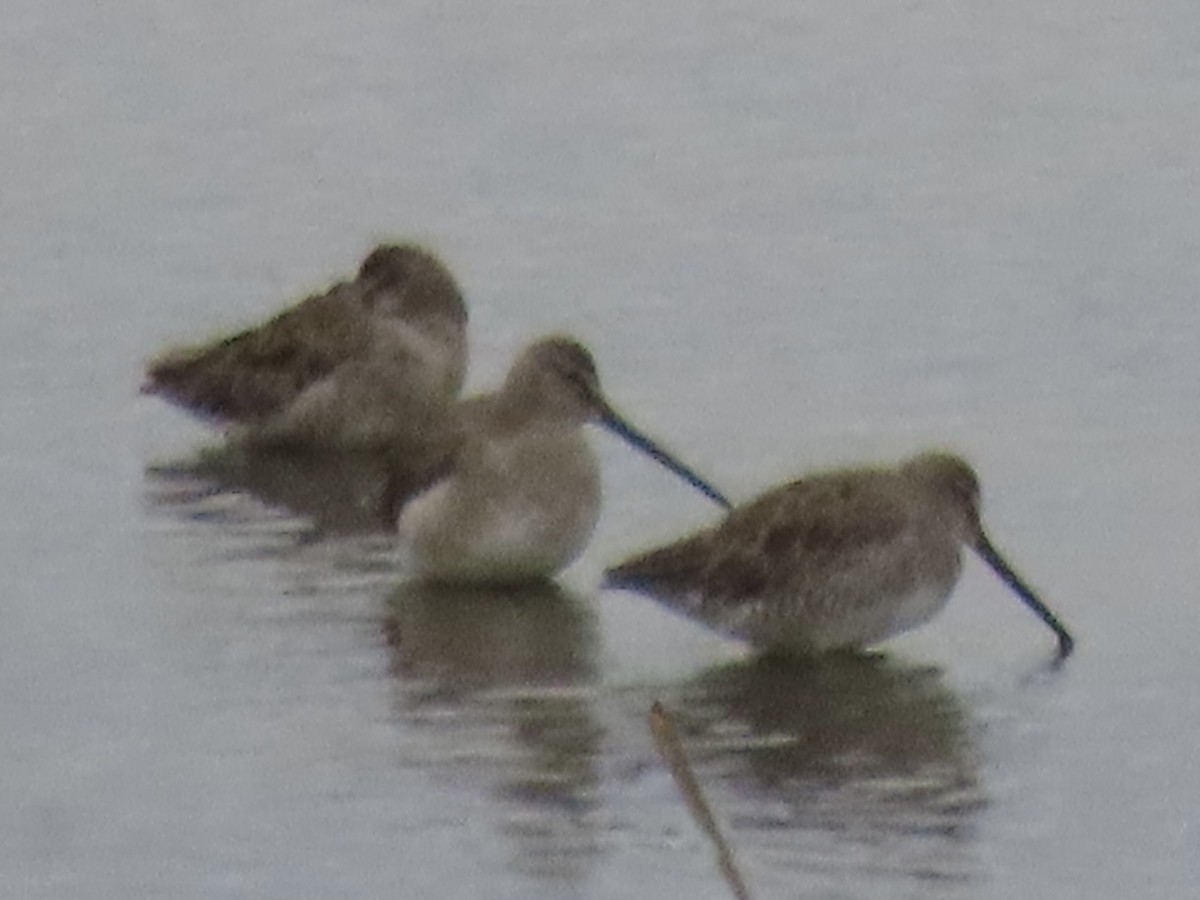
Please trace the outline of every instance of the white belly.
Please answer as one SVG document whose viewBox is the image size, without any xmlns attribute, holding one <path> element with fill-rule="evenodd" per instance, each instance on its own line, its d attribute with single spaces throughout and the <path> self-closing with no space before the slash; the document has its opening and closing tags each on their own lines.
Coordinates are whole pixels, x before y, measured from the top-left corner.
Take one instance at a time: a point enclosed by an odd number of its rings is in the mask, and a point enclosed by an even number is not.
<svg viewBox="0 0 1200 900">
<path fill-rule="evenodd" d="M 600 484 L 598 465 L 579 434 L 570 443 L 515 441 L 490 449 L 480 468 L 440 482 L 405 505 L 397 525 L 406 569 L 419 578 L 436 581 L 498 584 L 534 580 L 551 576 L 579 555 L 594 529 L 599 514 Z"/>
<path fill-rule="evenodd" d="M 944 608 L 952 591 L 953 584 L 925 584 L 901 596 L 876 598 L 871 602 L 838 604 L 835 608 L 816 610 L 799 601 L 792 603 L 760 600 L 744 604 L 730 613 L 724 623 L 726 630 L 761 647 L 774 647 L 802 655 L 809 655 L 841 649 L 867 648 L 924 624 Z"/>
</svg>

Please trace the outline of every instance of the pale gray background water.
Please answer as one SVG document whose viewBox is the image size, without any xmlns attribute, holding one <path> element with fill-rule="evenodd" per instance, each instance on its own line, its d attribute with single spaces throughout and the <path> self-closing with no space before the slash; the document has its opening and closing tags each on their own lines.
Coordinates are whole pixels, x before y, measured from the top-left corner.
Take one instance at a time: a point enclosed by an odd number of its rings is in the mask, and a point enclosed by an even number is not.
<svg viewBox="0 0 1200 900">
<path fill-rule="evenodd" d="M 644 715 L 655 697 L 679 710 L 699 772 L 761 897 L 1184 897 L 1200 880 L 1200 694 L 1197 501 L 1200 117 L 1200 17 L 1193 2 L 1122 0 L 985 3 L 783 2 L 603 3 L 325 2 L 96 5 L 15 0 L 0 35 L 0 233 L 4 278 L 0 334 L 4 596 L 0 622 L 0 894 L 21 898 L 238 897 L 725 898 L 708 850 L 652 750 Z M 371 541 L 302 542 L 304 523 L 235 495 L 208 496 L 145 476 L 144 466 L 190 452 L 213 438 L 164 405 L 136 397 L 140 361 L 163 343 L 249 322 L 352 267 L 376 238 L 418 236 L 445 256 L 471 297 L 474 387 L 496 380 L 521 342 L 552 327 L 574 330 L 594 348 L 613 399 L 739 497 L 820 464 L 898 456 L 933 442 L 958 447 L 980 467 L 993 536 L 1078 634 L 1080 650 L 1061 673 L 1045 672 L 1051 636 L 974 563 L 946 614 L 872 666 L 778 672 L 635 597 L 596 590 L 604 563 L 708 520 L 711 509 L 667 476 L 603 438 L 607 509 L 593 545 L 552 594 L 488 603 L 405 590 L 384 548 Z"/>
</svg>

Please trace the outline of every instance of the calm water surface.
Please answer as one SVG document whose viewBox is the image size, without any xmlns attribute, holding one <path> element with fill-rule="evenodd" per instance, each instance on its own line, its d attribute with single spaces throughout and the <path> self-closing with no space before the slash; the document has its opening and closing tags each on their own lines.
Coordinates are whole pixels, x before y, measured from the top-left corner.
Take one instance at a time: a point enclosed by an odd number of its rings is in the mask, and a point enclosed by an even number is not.
<svg viewBox="0 0 1200 900">
<path fill-rule="evenodd" d="M 16 0 L 0 40 L 0 168 L 5 286 L 0 315 L 4 596 L 0 635 L 0 893 L 20 898 L 172 897 L 725 898 L 709 849 L 653 750 L 645 715 L 656 698 L 676 711 L 690 753 L 758 896 L 844 898 L 1187 897 L 1199 879 L 1200 735 L 1197 474 L 1199 342 L 1200 24 L 1192 5 L 1168 0 L 993 4 L 735 3 L 486 6 L 453 1 L 121 6 Z M 874 658 L 806 667 L 771 666 L 637 598 L 596 588 L 605 562 L 711 520 L 712 509 L 673 479 L 599 435 L 607 510 L 587 555 L 551 588 L 509 597 L 407 586 L 383 538 L 316 535 L 312 522 L 185 471 L 215 436 L 136 392 L 141 361 L 160 345 L 247 323 L 351 267 L 376 238 L 415 235 L 444 254 L 471 298 L 474 387 L 490 385 L 529 336 L 567 328 L 592 345 L 613 401 L 737 497 L 827 463 L 896 457 L 933 443 L 955 446 L 978 464 L 993 536 L 1079 636 L 1079 652 L 1062 671 L 1048 669 L 1051 635 L 974 562 L 939 621 Z"/>
</svg>

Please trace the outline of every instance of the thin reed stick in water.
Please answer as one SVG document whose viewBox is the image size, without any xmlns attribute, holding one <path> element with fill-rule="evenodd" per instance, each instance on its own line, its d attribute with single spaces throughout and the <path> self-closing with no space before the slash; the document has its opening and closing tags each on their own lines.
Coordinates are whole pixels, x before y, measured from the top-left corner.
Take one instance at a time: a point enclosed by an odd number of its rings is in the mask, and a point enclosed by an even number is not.
<svg viewBox="0 0 1200 900">
<path fill-rule="evenodd" d="M 656 701 L 651 708 L 649 716 L 650 729 L 658 749 L 682 794 L 694 819 L 707 834 L 716 848 L 719 867 L 736 900 L 750 900 L 751 896 L 737 868 L 731 848 L 725 840 L 683 750 L 676 727 L 670 715 L 660 702 Z"/>
</svg>

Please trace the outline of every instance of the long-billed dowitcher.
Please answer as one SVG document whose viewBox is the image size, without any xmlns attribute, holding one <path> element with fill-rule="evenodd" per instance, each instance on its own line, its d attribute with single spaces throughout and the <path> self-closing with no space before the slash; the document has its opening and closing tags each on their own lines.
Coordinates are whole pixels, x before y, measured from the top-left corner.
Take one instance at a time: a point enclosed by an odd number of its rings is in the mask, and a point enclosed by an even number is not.
<svg viewBox="0 0 1200 900">
<path fill-rule="evenodd" d="M 411 244 L 377 246 L 364 260 L 354 280 L 337 283 L 325 293 L 313 295 L 257 327 L 205 345 L 170 350 L 149 364 L 143 392 L 161 395 L 194 414 L 230 427 L 250 443 L 320 448 L 382 445 L 426 424 L 430 416 L 441 415 L 461 390 L 466 364 L 466 308 L 456 282 L 443 264 L 428 251 Z"/>
<path fill-rule="evenodd" d="M 579 555 L 597 522 L 601 498 L 599 466 L 582 430 L 585 423 L 596 422 L 648 455 L 726 508 L 730 505 L 718 491 L 628 423 L 603 396 L 592 355 L 579 343 L 566 337 L 548 337 L 534 343 L 519 354 L 499 391 L 463 401 L 456 409 L 455 424 L 431 476 L 414 496 L 410 484 L 397 492 L 398 530 L 412 573 L 429 581 L 507 583 L 534 580 L 552 575 Z"/>
<path fill-rule="evenodd" d="M 1060 658 L 1071 653 L 1074 641 L 1066 629 L 1005 561 L 987 537 L 980 520 L 980 486 L 974 470 L 957 455 L 928 451 L 891 468 L 852 468 L 819 474 L 773 489 L 734 509 L 721 524 L 621 563 L 606 572 L 606 585 L 644 593 L 706 624 L 768 650 L 801 655 L 868 646 L 925 623 L 945 606 L 961 572 L 961 545 L 969 545 L 1058 636 Z"/>
</svg>

